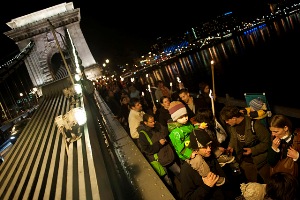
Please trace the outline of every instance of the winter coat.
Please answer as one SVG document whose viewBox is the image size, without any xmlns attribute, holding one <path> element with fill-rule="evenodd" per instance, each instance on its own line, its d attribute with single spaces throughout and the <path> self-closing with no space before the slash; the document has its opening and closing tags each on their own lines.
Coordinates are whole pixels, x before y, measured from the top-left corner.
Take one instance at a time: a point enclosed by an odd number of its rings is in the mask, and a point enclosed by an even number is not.
<svg viewBox="0 0 300 200">
<path fill-rule="evenodd" d="M 173 150 L 170 144 L 166 142 L 163 146 L 159 141 L 161 139 L 166 139 L 167 136 L 168 138 L 168 130 L 158 122 L 157 121 L 154 128 L 153 128 L 146 126 L 142 121 L 140 125 L 137 129 L 139 133 L 139 142 L 141 150 L 145 155 L 146 156 L 148 161 L 151 162 L 155 160 L 154 158 L 154 154 L 157 153 L 158 157 L 158 161 L 160 162 L 162 166 L 166 166 L 172 163 L 175 159 L 175 155 Z M 142 131 L 145 131 L 151 140 L 152 141 L 152 145 L 150 144 L 145 135 Z"/>
<path fill-rule="evenodd" d="M 255 133 L 252 132 L 251 123 L 251 118 L 247 116 L 244 116 L 245 124 L 245 145 L 242 147 L 238 145 L 238 140 L 237 136 L 238 134 L 235 126 L 231 127 L 231 125 L 228 129 L 230 133 L 230 140 L 228 146 L 232 147 L 235 151 L 238 159 L 241 159 L 243 152 L 243 147 L 246 147 L 251 148 L 251 152 L 252 152 L 251 156 L 255 165 L 256 165 L 259 170 L 263 165 L 267 164 L 267 159 L 268 149 L 271 143 L 270 138 L 270 134 L 268 130 L 259 120 L 254 123 L 254 125 Z"/>
<path fill-rule="evenodd" d="M 291 138 L 289 142 L 285 142 L 286 144 L 287 145 L 283 145 L 283 142 L 285 141 L 281 141 L 281 143 L 279 147 L 279 152 L 275 151 L 274 150 L 270 144 L 268 155 L 268 161 L 271 167 L 275 167 L 277 164 L 281 159 L 285 159 L 287 156 L 288 150 L 291 146 L 292 147 L 299 153 L 300 153 L 300 140 L 299 142 L 300 136 L 297 134 L 300 134 L 300 132 L 296 132 L 291 135 Z M 298 167 L 298 173 L 300 170 L 300 159 L 298 158 L 295 162 L 297 163 L 296 167 Z M 299 173 L 298 176 L 295 178 L 299 179 Z M 282 140 L 284 140 L 283 138 Z M 293 171 L 292 169 L 291 171 Z"/>
<path fill-rule="evenodd" d="M 208 109 L 210 108 L 208 104 L 206 102 L 204 98 L 193 98 L 193 102 L 195 106 L 195 113 L 191 110 L 187 103 L 183 102 L 184 101 L 180 101 L 186 106 L 187 112 L 189 119 L 190 119 L 195 116 L 198 111 L 198 110 L 203 109 Z"/>
<path fill-rule="evenodd" d="M 173 121 L 168 123 L 168 129 L 170 133 L 169 136 L 170 139 L 177 154 L 181 160 L 189 159 L 193 151 L 192 149 L 188 148 L 190 141 L 190 133 L 194 130 L 194 126 L 190 123 L 184 124 L 185 125 Z"/>
<path fill-rule="evenodd" d="M 210 187 L 204 184 L 203 180 L 199 173 L 194 169 L 186 162 L 184 162 L 181 167 L 181 175 L 180 173 L 181 179 L 182 199 L 187 200 L 223 200 L 224 198 L 224 194 L 221 189 L 221 187 L 213 186 L 215 187 Z M 210 158 L 205 158 L 206 162 L 210 167 L 211 171 L 214 172 L 216 171 L 219 175 L 225 177 L 225 174 L 216 159 L 211 156 Z"/>
<path fill-rule="evenodd" d="M 163 126 L 167 127 L 167 122 L 172 119 L 170 114 L 169 111 L 162 106 L 163 107 L 160 107 L 158 116 L 158 120 Z"/>
</svg>

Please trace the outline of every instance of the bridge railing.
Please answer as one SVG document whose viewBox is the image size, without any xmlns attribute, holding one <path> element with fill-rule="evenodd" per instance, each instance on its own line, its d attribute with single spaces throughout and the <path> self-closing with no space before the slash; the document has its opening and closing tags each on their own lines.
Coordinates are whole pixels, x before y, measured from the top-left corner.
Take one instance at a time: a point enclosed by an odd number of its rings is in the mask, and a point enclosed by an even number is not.
<svg viewBox="0 0 300 200">
<path fill-rule="evenodd" d="M 107 138 L 107 144 L 110 148 L 121 167 L 124 171 L 128 179 L 133 187 L 135 192 L 132 194 L 140 199 L 175 199 L 168 189 L 156 173 L 132 140 L 130 136 L 122 126 L 119 121 L 114 118 L 114 115 L 100 95 L 96 91 L 95 96 L 97 103 L 98 110 L 101 115 L 103 124 L 101 125 L 106 126 L 106 132 L 102 133 L 105 134 Z"/>
<path fill-rule="evenodd" d="M 67 78 L 58 82 L 44 86 L 42 99 L 38 108 L 3 162 L 0 166 L 0 199 L 119 199 L 175 199 L 137 148 L 121 125 L 115 120 L 104 101 L 95 93 L 91 95 L 85 95 L 80 98 L 80 104 L 84 106 L 87 114 L 87 122 L 82 128 L 82 138 L 70 144 L 66 143 L 65 139 L 58 129 L 54 121 L 56 116 L 63 115 L 70 110 L 70 101 L 63 95 L 62 90 L 71 83 Z"/>
</svg>

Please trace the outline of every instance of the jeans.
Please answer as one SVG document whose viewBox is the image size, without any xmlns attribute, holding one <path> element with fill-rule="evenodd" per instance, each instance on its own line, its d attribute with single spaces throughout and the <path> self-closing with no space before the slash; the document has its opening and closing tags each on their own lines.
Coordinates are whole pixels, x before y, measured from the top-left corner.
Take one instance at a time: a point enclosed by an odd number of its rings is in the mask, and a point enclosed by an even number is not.
<svg viewBox="0 0 300 200">
<path fill-rule="evenodd" d="M 180 170 L 181 170 L 178 164 L 174 161 L 174 162 L 167 166 L 167 170 L 168 169 L 176 176 L 179 181 L 180 181 Z"/>
</svg>

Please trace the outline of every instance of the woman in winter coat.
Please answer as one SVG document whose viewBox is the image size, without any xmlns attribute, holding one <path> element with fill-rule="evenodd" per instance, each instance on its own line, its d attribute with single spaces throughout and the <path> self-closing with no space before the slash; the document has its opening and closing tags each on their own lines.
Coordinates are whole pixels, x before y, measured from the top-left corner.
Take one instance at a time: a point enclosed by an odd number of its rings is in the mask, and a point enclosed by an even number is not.
<svg viewBox="0 0 300 200">
<path fill-rule="evenodd" d="M 168 121 L 172 119 L 170 114 L 168 110 L 168 109 L 170 105 L 170 98 L 166 96 L 162 96 L 160 99 L 160 102 L 161 106 L 158 113 L 159 113 L 158 116 L 158 120 L 163 126 L 167 127 L 167 125 Z"/>
<path fill-rule="evenodd" d="M 272 143 L 270 146 L 268 154 L 268 161 L 271 167 L 271 174 L 278 172 L 285 172 L 289 173 L 299 179 L 299 174 L 300 168 L 299 170 L 300 162 L 299 156 L 300 148 L 300 132 L 298 128 L 293 131 L 292 126 L 292 122 L 286 116 L 282 115 L 275 115 L 271 118 L 270 125 L 270 129 L 272 137 Z"/>
</svg>

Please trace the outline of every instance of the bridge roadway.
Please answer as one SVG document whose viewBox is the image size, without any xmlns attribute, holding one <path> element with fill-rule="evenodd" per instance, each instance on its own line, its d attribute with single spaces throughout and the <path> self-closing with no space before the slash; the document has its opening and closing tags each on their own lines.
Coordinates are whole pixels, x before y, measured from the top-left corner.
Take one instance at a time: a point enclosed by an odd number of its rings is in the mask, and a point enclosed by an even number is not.
<svg viewBox="0 0 300 200">
<path fill-rule="evenodd" d="M 82 138 L 68 146 L 54 122 L 55 117 L 64 114 L 69 111 L 72 106 L 69 100 L 63 94 L 62 90 L 71 85 L 71 81 L 67 78 L 43 86 L 43 97 L 37 110 L 28 124 L 0 167 L 0 199 L 83 199 L 102 199 L 109 200 L 116 199 L 120 200 L 124 199 L 148 199 L 163 200 L 175 199 L 160 179 L 120 124 L 114 119 L 110 110 L 100 96 L 95 92 L 91 94 L 84 93 L 78 104 L 85 108 L 87 115 L 87 122 L 81 129 L 83 133 Z"/>
</svg>

